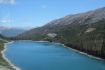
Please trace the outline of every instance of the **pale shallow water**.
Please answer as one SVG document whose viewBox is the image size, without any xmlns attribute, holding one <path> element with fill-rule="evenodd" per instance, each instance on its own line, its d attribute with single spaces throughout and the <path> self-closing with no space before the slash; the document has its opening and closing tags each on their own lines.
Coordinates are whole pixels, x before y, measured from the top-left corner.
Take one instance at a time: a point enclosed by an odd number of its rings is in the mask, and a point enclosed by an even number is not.
<svg viewBox="0 0 105 70">
<path fill-rule="evenodd" d="M 105 70 L 105 62 L 100 60 L 93 59 L 81 54 L 76 52 L 71 49 L 66 48 L 62 45 L 53 43 L 46 42 L 42 42 L 26 41 L 17 41 L 15 42 L 7 45 L 7 49 L 5 53 L 5 55 L 12 63 L 18 67 L 19 67 L 23 70 Z"/>
</svg>

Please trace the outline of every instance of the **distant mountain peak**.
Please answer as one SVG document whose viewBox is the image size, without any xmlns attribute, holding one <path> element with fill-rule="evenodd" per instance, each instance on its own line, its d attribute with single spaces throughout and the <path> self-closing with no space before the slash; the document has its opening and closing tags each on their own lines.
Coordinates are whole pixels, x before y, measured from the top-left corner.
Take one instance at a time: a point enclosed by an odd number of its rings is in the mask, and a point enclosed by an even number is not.
<svg viewBox="0 0 105 70">
<path fill-rule="evenodd" d="M 55 25 L 66 25 L 71 24 L 76 22 L 84 24 L 93 23 L 98 21 L 102 19 L 105 19 L 105 7 L 101 8 L 94 10 L 83 13 L 76 14 L 70 15 L 68 15 L 62 18 L 58 19 L 55 20 L 48 23 L 48 25 L 52 25 L 50 26 Z"/>
<path fill-rule="evenodd" d="M 17 35 L 22 33 L 26 31 L 25 29 L 16 28 L 8 27 L 0 26 L 0 34 L 4 35 L 5 36 L 10 37 L 17 36 Z"/>
<path fill-rule="evenodd" d="M 23 35 L 28 35 L 43 34 L 50 33 L 54 31 L 58 32 L 56 31 L 58 30 L 57 27 L 62 29 L 67 27 L 64 26 L 80 25 L 87 25 L 85 24 L 90 25 L 93 23 L 95 23 L 102 20 L 105 20 L 105 7 L 101 8 L 98 8 L 100 9 L 93 10 L 83 13 L 76 14 L 70 15 L 68 15 L 59 19 L 54 19 L 56 20 L 51 21 L 47 24 L 41 27 L 35 28 L 26 32 L 23 34 L 21 35 L 25 36 Z"/>
</svg>

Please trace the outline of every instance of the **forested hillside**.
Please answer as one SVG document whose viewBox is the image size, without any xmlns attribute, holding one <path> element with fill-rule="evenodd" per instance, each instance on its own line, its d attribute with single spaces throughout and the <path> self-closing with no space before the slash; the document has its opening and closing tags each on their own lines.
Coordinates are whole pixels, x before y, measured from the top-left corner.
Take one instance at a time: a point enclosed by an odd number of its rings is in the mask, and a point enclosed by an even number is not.
<svg viewBox="0 0 105 70">
<path fill-rule="evenodd" d="M 69 47 L 77 49 L 93 55 L 98 56 L 102 58 L 105 58 L 105 8 L 101 8 L 93 11 L 91 11 L 84 13 L 83 13 L 72 15 L 67 16 L 63 18 L 57 19 L 48 23 L 48 24 L 42 27 L 39 27 L 26 32 L 25 33 L 18 36 L 14 38 L 11 39 L 23 39 L 27 40 L 25 39 L 32 40 L 44 40 L 58 42 L 63 43 Z M 51 36 L 48 35 L 50 34 L 55 35 L 55 37 Z"/>
</svg>

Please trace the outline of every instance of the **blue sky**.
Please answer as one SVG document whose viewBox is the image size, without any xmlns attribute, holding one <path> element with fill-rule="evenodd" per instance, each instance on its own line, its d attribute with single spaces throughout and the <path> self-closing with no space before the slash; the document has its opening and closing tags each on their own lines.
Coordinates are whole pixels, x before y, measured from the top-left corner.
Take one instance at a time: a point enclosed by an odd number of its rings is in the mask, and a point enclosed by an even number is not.
<svg viewBox="0 0 105 70">
<path fill-rule="evenodd" d="M 105 7 L 105 0 L 0 0 L 0 26 L 17 27 L 26 27 L 24 28 L 36 27 L 44 25 L 48 23 L 48 22 L 58 18 L 64 17 L 64 16 L 72 14 L 84 12 L 92 10 L 103 7 Z"/>
</svg>

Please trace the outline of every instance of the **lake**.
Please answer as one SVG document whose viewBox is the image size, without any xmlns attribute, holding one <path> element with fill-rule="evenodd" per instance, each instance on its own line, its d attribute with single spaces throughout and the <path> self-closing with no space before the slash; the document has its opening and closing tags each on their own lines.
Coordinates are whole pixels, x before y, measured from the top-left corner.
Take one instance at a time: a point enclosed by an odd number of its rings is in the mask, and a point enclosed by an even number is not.
<svg viewBox="0 0 105 70">
<path fill-rule="evenodd" d="M 100 60 L 93 59 L 85 55 L 83 55 L 74 51 L 74 50 L 67 48 L 60 44 L 53 43 L 47 42 L 43 42 L 27 41 L 17 41 L 15 42 L 7 45 L 7 50 L 5 52 L 5 56 L 15 65 L 19 67 L 23 70 L 105 70 L 105 62 Z"/>
</svg>

